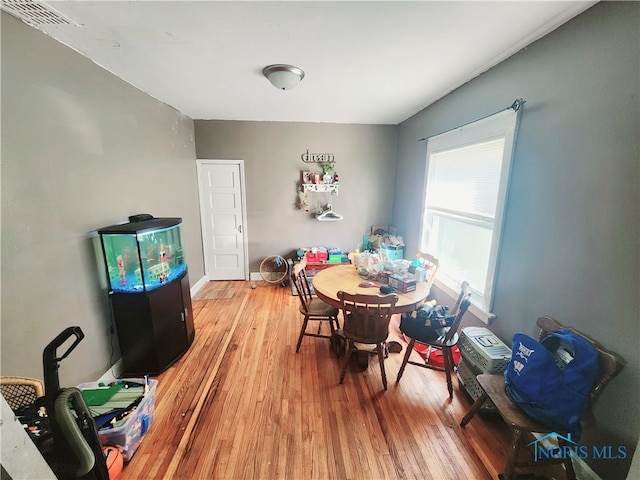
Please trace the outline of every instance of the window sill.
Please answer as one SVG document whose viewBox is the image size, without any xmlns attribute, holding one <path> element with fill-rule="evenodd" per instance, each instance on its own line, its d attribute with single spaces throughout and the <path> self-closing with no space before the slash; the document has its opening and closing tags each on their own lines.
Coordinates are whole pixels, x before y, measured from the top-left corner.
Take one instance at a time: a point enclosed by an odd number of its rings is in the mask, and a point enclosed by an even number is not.
<svg viewBox="0 0 640 480">
<path fill-rule="evenodd" d="M 479 320 L 488 325 L 496 318 L 495 314 L 488 312 L 474 301 L 474 297 L 472 294 L 471 300 L 471 304 L 468 311 L 478 318 Z M 453 305 L 458 298 L 459 292 L 455 290 L 442 281 L 436 278 L 434 285 L 450 299 L 446 304 Z"/>
</svg>

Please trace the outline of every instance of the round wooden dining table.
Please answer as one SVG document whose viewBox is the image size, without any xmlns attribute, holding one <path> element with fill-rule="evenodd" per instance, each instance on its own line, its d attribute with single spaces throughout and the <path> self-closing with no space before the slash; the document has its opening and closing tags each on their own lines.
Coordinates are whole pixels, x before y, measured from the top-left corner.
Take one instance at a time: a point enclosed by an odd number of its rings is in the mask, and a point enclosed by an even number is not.
<svg viewBox="0 0 640 480">
<path fill-rule="evenodd" d="M 317 273 L 312 280 L 313 285 L 316 295 L 325 302 L 337 308 L 341 308 L 341 303 L 337 295 L 340 290 L 353 294 L 362 294 L 373 295 L 380 294 L 380 287 L 382 284 L 378 282 L 371 282 L 376 286 L 366 287 L 359 286 L 370 281 L 361 278 L 354 266 L 350 264 L 327 268 Z M 398 296 L 398 301 L 394 308 L 393 313 L 401 313 L 411 311 L 420 305 L 425 301 L 429 294 L 430 289 L 425 282 L 418 282 L 415 291 L 405 293 L 395 290 L 394 291 Z"/>
</svg>

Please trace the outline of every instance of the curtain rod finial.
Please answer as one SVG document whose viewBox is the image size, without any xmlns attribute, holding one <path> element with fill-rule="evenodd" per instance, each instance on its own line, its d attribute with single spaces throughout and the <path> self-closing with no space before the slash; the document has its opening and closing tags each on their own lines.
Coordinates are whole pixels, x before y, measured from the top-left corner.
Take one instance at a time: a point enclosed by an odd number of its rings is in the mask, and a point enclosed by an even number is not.
<svg viewBox="0 0 640 480">
<path fill-rule="evenodd" d="M 520 98 L 518 100 L 517 98 L 509 108 L 512 109 L 517 112 L 524 104 L 526 102 L 524 99 Z"/>
</svg>

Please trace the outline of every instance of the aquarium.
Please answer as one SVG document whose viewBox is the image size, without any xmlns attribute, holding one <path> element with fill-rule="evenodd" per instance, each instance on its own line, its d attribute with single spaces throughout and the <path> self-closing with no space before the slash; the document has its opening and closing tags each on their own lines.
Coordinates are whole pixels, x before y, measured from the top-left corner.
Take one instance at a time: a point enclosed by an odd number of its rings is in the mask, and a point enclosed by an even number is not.
<svg viewBox="0 0 640 480">
<path fill-rule="evenodd" d="M 100 236 L 110 287 L 113 292 L 128 293 L 137 293 L 156 289 L 182 276 L 188 270 L 184 257 L 180 218 L 154 218 L 152 219 L 111 226 L 98 230 Z"/>
</svg>

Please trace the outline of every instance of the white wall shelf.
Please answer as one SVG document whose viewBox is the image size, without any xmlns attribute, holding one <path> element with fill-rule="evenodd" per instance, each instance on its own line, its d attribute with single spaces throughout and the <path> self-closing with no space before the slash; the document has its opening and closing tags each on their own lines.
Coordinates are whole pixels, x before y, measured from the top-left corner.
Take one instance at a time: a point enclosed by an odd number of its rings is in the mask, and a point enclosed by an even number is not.
<svg viewBox="0 0 640 480">
<path fill-rule="evenodd" d="M 306 184 L 305 182 L 302 186 L 303 191 L 318 192 L 329 192 L 333 193 L 338 194 L 338 190 L 339 184 L 334 183 L 332 184 Z"/>
</svg>

